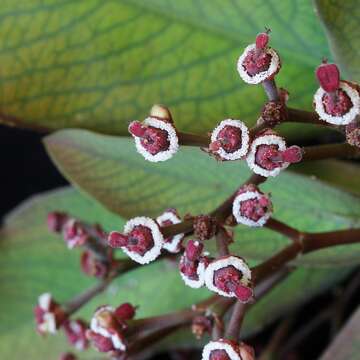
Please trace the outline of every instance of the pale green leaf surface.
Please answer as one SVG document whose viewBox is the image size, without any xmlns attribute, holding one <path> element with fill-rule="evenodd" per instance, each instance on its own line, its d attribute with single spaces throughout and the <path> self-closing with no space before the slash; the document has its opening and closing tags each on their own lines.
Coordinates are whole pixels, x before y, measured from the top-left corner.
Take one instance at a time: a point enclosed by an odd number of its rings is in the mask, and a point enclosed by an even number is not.
<svg viewBox="0 0 360 360">
<path fill-rule="evenodd" d="M 178 208 L 181 214 L 191 213 L 196 214 L 208 212 L 214 208 L 233 192 L 249 175 L 249 171 L 244 162 L 231 162 L 219 163 L 196 148 L 184 147 L 170 160 L 164 163 L 151 163 L 144 160 L 136 151 L 132 140 L 123 138 L 98 135 L 82 130 L 64 130 L 45 138 L 45 144 L 52 158 L 69 181 L 101 202 L 111 210 L 127 217 L 142 215 L 156 216 L 169 206 Z M 360 226 L 360 203 L 358 198 L 318 181 L 288 172 L 283 172 L 280 176 L 268 180 L 261 188 L 272 193 L 275 210 L 275 217 L 302 231 L 314 232 Z M 287 239 L 266 229 L 257 229 L 240 226 L 237 229 L 237 237 L 233 250 L 252 260 L 261 260 L 287 244 Z M 306 256 L 298 261 L 304 264 L 320 266 L 324 265 L 347 264 L 359 261 L 360 245 L 347 245 L 317 252 Z"/>
<path fill-rule="evenodd" d="M 283 68 L 278 78 L 279 85 L 288 88 L 291 94 L 291 105 L 311 108 L 312 96 L 317 86 L 314 76 L 314 69 L 323 56 L 330 56 L 326 40 L 310 1 L 242 0 L 183 1 L 171 0 L 122 0 L 114 1 L 92 0 L 80 1 L 58 0 L 2 0 L 0 4 L 0 93 L 1 121 L 8 124 L 53 129 L 68 127 L 80 127 L 112 134 L 125 134 L 129 121 L 144 118 L 153 103 L 164 103 L 171 108 L 180 129 L 201 132 L 211 129 L 222 119 L 230 117 L 253 121 L 257 118 L 265 98 L 260 86 L 245 85 L 236 72 L 236 61 L 245 46 L 254 41 L 254 36 L 266 26 L 272 29 L 272 43 L 282 56 Z M 298 136 L 314 136 L 314 131 L 294 124 L 287 133 Z"/>
</svg>

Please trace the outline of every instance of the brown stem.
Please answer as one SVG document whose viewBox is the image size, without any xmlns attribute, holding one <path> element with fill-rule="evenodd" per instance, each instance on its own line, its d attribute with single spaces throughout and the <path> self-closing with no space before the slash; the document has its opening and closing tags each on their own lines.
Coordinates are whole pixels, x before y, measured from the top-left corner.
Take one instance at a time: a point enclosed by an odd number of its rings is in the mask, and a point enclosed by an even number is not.
<svg viewBox="0 0 360 360">
<path fill-rule="evenodd" d="M 247 306 L 246 304 L 242 303 L 239 301 L 237 301 L 234 306 L 233 310 L 228 326 L 227 330 L 225 335 L 226 339 L 237 341 L 238 339 L 241 327 L 245 314 Z"/>
<path fill-rule="evenodd" d="M 127 355 L 133 355 L 139 352 L 141 352 L 145 349 L 156 344 L 158 342 L 164 339 L 165 337 L 170 335 L 180 328 L 181 328 L 181 326 L 177 326 L 176 325 L 160 329 L 151 333 L 141 337 L 137 336 L 140 334 L 135 334 L 135 338 L 131 345 L 129 347 L 127 351 Z"/>
<path fill-rule="evenodd" d="M 288 262 L 294 259 L 298 254 L 302 252 L 303 247 L 301 242 L 295 242 L 288 246 L 264 262 L 259 265 L 255 266 L 252 270 L 253 280 L 256 283 L 265 279 L 274 272 L 278 270 L 284 265 Z"/>
<path fill-rule="evenodd" d="M 216 236 L 216 242 L 218 254 L 220 256 L 224 256 L 229 254 L 228 241 L 229 241 L 228 236 L 225 229 L 221 227 L 217 233 Z"/>
<path fill-rule="evenodd" d="M 320 125 L 330 127 L 334 127 L 334 126 L 320 119 L 317 113 L 308 111 L 291 108 L 287 108 L 288 120 L 287 118 L 286 122 L 301 123 Z"/>
<path fill-rule="evenodd" d="M 64 305 L 66 312 L 69 316 L 73 314 L 97 295 L 106 289 L 106 288 L 111 282 L 113 278 L 108 278 L 100 281 L 94 286 L 81 294 L 72 300 L 65 304 Z"/>
<path fill-rule="evenodd" d="M 274 334 L 271 338 L 269 342 L 266 346 L 258 360 L 269 360 L 273 359 L 275 354 L 276 354 L 286 338 L 288 337 L 289 331 L 294 321 L 293 317 L 287 319 L 283 320 L 279 326 L 277 328 Z"/>
<path fill-rule="evenodd" d="M 303 148 L 304 152 L 303 161 L 312 160 L 319 160 L 333 158 L 356 158 L 360 157 L 360 149 L 357 148 L 346 143 L 341 143 L 339 144 L 330 144 L 314 146 L 306 147 Z"/>
<path fill-rule="evenodd" d="M 264 226 L 285 236 L 293 240 L 294 241 L 299 241 L 303 238 L 304 234 L 296 229 L 291 227 L 284 223 L 280 221 L 273 218 L 270 218 Z"/>
<path fill-rule="evenodd" d="M 262 85 L 265 92 L 270 102 L 271 101 L 279 101 L 279 95 L 274 78 L 270 80 L 266 80 L 262 82 Z"/>
<path fill-rule="evenodd" d="M 255 283 L 259 282 L 267 277 L 272 273 L 290 261 L 296 258 L 299 254 L 303 254 L 329 247 L 360 242 L 360 229 L 351 229 L 349 230 L 342 230 L 330 232 L 318 233 L 303 233 L 302 238 L 285 248 L 261 264 L 252 269 L 253 278 Z"/>
<path fill-rule="evenodd" d="M 155 331 L 166 328 L 176 326 L 182 326 L 187 325 L 191 323 L 194 317 L 197 312 L 189 309 L 184 310 L 180 311 L 159 316 L 151 317 L 132 321 L 128 331 L 128 335 L 132 335 L 137 334 L 141 331 L 141 333 L 149 331 Z"/>
<path fill-rule="evenodd" d="M 193 134 L 188 133 L 178 132 L 179 142 L 182 145 L 189 146 L 193 146 L 208 147 L 210 143 L 210 139 L 208 136 Z"/>
<path fill-rule="evenodd" d="M 164 238 L 167 238 L 175 235 L 181 233 L 191 233 L 193 230 L 193 221 L 194 220 L 190 219 L 189 220 L 185 220 L 182 222 L 174 225 L 166 226 L 162 227 L 161 229 L 162 235 L 163 233 Z"/>
<path fill-rule="evenodd" d="M 303 253 L 306 253 L 329 247 L 360 242 L 360 229 L 351 229 L 347 230 L 341 230 L 329 232 L 317 233 L 307 233 L 303 241 L 304 249 Z"/>
</svg>

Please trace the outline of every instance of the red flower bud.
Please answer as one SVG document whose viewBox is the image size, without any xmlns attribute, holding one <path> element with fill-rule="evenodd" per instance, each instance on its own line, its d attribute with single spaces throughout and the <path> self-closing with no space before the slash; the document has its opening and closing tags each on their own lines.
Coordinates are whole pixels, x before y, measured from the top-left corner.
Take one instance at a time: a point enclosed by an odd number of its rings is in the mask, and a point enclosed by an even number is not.
<svg viewBox="0 0 360 360">
<path fill-rule="evenodd" d="M 110 269 L 110 267 L 109 263 L 106 263 L 102 261 L 89 251 L 84 251 L 81 255 L 80 262 L 81 268 L 83 272 L 89 276 L 93 276 L 99 278 L 105 278 L 107 275 Z M 110 257 L 109 260 L 110 262 Z"/>
<path fill-rule="evenodd" d="M 45 294 L 40 295 L 38 300 L 38 304 L 34 310 L 37 332 L 42 335 L 49 334 L 55 334 L 57 331 L 63 324 L 67 317 L 67 314 L 63 310 L 59 304 L 53 300 L 52 296 L 48 293 L 43 293 Z"/>
<path fill-rule="evenodd" d="M 208 215 L 199 215 L 195 217 L 194 218 L 193 226 L 194 230 L 194 236 L 200 240 L 203 241 L 211 239 L 215 234 L 217 230 L 217 224 L 216 220 L 212 217 Z"/>
<path fill-rule="evenodd" d="M 136 313 L 136 307 L 129 303 L 125 303 L 123 304 L 122 304 L 115 309 L 114 314 L 119 321 L 125 321 L 130 320 L 134 318 Z"/>
<path fill-rule="evenodd" d="M 142 138 L 143 137 L 144 137 L 146 131 L 146 127 L 142 125 L 139 121 L 134 121 L 130 123 L 128 129 L 130 133 L 134 136 Z"/>
<path fill-rule="evenodd" d="M 302 160 L 303 152 L 302 148 L 301 148 L 298 146 L 295 145 L 288 148 L 284 151 L 281 154 L 282 160 L 289 163 L 297 163 L 301 161 Z"/>
<path fill-rule="evenodd" d="M 64 353 L 60 355 L 59 360 L 77 360 L 77 357 L 72 353 L 66 352 L 68 353 Z"/>
<path fill-rule="evenodd" d="M 87 240 L 88 240 L 89 236 L 85 228 L 82 224 L 82 223 L 74 219 L 69 219 L 64 226 L 63 233 L 64 239 L 67 244 L 68 248 L 70 249 L 84 245 Z"/>
<path fill-rule="evenodd" d="M 189 240 L 186 247 L 185 252 L 186 256 L 188 260 L 193 261 L 198 260 L 203 250 L 204 246 L 203 244 L 198 241 L 190 240 Z"/>
<path fill-rule="evenodd" d="M 340 84 L 340 75 L 339 70 L 336 64 L 332 64 L 324 63 L 317 68 L 316 72 L 316 76 L 319 82 L 321 87 L 327 92 L 333 92 L 337 90 L 339 88 Z"/>
<path fill-rule="evenodd" d="M 253 291 L 251 287 L 248 287 L 240 284 L 240 285 L 237 286 L 234 292 L 236 296 L 241 302 L 246 303 L 252 299 L 253 297 Z"/>
<path fill-rule="evenodd" d="M 87 324 L 82 320 L 79 319 L 75 320 L 69 320 L 65 322 L 63 327 L 69 343 L 79 350 L 84 350 L 88 347 L 89 343 L 87 338 L 86 336 L 86 332 L 88 328 L 88 324 Z"/>
<path fill-rule="evenodd" d="M 91 320 L 90 327 L 90 331 L 87 331 L 87 337 L 100 352 L 121 351 L 121 352 L 125 351 L 127 346 L 125 340 L 123 333 L 124 326 L 122 321 L 119 320 L 115 314 L 115 310 L 109 306 L 100 306 L 96 311 L 93 316 Z"/>
<path fill-rule="evenodd" d="M 258 49 L 262 49 L 266 48 L 267 45 L 269 41 L 269 37 L 268 33 L 261 33 L 257 35 L 256 40 L 256 48 Z"/>
<path fill-rule="evenodd" d="M 68 215 L 64 213 L 60 212 L 50 212 L 47 217 L 47 221 L 48 229 L 53 232 L 57 232 L 57 233 L 61 232 L 64 225 L 68 219 Z"/>
<path fill-rule="evenodd" d="M 111 231 L 108 237 L 108 245 L 114 248 L 118 248 L 122 247 L 127 246 L 129 239 L 129 237 L 128 236 L 123 234 L 116 231 Z"/>
</svg>

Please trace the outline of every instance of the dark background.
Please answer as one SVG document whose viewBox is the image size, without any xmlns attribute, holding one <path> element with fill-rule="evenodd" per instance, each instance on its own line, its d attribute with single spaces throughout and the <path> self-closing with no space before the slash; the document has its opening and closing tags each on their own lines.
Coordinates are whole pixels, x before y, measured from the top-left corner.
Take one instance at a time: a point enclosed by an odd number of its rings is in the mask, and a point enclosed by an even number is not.
<svg viewBox="0 0 360 360">
<path fill-rule="evenodd" d="M 21 130 L 0 125 L 0 150 L 1 178 L 0 215 L 1 217 L 16 206 L 23 200 L 34 194 L 68 184 L 62 176 L 52 164 L 46 153 L 41 141 L 43 135 L 38 134 L 27 130 Z"/>
</svg>

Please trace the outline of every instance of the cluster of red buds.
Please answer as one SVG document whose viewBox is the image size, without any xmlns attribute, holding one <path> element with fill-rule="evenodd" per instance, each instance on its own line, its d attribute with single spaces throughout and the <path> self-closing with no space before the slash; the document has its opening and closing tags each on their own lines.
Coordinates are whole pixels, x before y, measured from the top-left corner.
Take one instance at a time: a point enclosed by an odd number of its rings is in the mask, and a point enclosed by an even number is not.
<svg viewBox="0 0 360 360">
<path fill-rule="evenodd" d="M 86 332 L 89 326 L 84 320 L 80 319 L 72 320 L 74 319 L 68 319 L 63 325 L 64 332 L 67 337 L 69 343 L 78 350 L 82 351 L 88 348 L 89 344 L 89 340 L 87 339 Z"/>
<path fill-rule="evenodd" d="M 135 317 L 136 312 L 136 308 L 129 303 L 122 304 L 115 309 L 109 306 L 102 306 L 97 309 L 90 322 L 90 325 L 85 321 L 81 319 L 71 319 L 69 314 L 54 300 L 50 294 L 46 293 L 40 296 L 38 303 L 34 310 L 37 331 L 42 335 L 51 334 L 56 334 L 59 329 L 63 329 L 70 345 L 80 351 L 87 349 L 90 341 L 98 351 L 108 353 L 112 356 L 123 354 L 126 350 L 126 342 L 124 332 L 128 327 L 127 322 Z M 62 354 L 62 358 L 70 358 L 71 353 Z"/>
<path fill-rule="evenodd" d="M 299 146 L 292 146 L 288 148 L 284 139 L 273 131 L 269 129 L 257 134 L 251 134 L 248 128 L 241 120 L 227 119 L 220 122 L 212 132 L 207 146 L 202 149 L 219 160 L 235 160 L 246 159 L 249 166 L 255 173 L 265 177 L 278 175 L 281 170 L 287 168 L 289 164 L 301 161 L 303 153 Z M 129 131 L 135 139 L 136 148 L 148 161 L 164 161 L 170 159 L 177 150 L 181 141 L 180 134 L 176 131 L 169 109 L 155 104 L 148 119 L 142 123 L 135 121 L 129 125 Z M 281 67 L 280 59 L 276 51 L 268 46 L 269 38 L 268 32 L 257 35 L 256 43 L 248 46 L 240 57 L 238 63 L 238 71 L 244 81 L 251 84 L 256 84 L 272 80 Z M 287 115 L 285 103 L 287 99 L 287 92 L 281 91 L 277 93 L 277 99 L 269 102 L 263 110 L 263 120 L 271 127 L 286 119 Z"/>
<path fill-rule="evenodd" d="M 127 345 L 124 333 L 128 326 L 126 321 L 133 319 L 136 312 L 134 307 L 128 303 L 124 303 L 115 309 L 110 306 L 100 306 L 95 312 L 91 320 L 89 329 L 86 334 L 88 338 L 99 352 L 108 353 L 113 357 L 119 356 L 126 352 Z"/>
<path fill-rule="evenodd" d="M 35 307 L 34 312 L 36 324 L 37 331 L 42 335 L 51 334 L 55 334 L 59 328 L 63 325 L 67 318 L 67 316 L 65 312 L 59 304 L 55 302 L 50 293 L 45 293 L 40 295 L 38 301 L 38 305 Z"/>
<path fill-rule="evenodd" d="M 186 285 L 187 285 L 193 288 L 198 288 L 202 287 L 205 283 L 205 271 L 210 261 L 206 253 L 203 252 L 204 248 L 204 244 L 198 241 L 189 240 L 185 249 L 184 253 L 181 258 L 179 264 L 180 274 Z"/>
<path fill-rule="evenodd" d="M 255 354 L 253 348 L 243 343 L 238 344 L 237 342 L 229 340 L 223 339 L 218 340 L 209 342 L 204 348 L 202 354 L 202 360 L 255 360 Z"/>
<path fill-rule="evenodd" d="M 62 234 L 63 238 L 69 249 L 81 247 L 86 249 L 82 253 L 80 259 L 80 265 L 83 272 L 89 276 L 93 276 L 99 278 L 104 278 L 108 275 L 115 263 L 113 257 L 113 253 L 111 249 L 107 247 L 106 234 L 99 225 L 90 226 L 73 217 L 61 212 L 52 212 L 48 214 L 47 221 L 49 230 L 56 233 Z"/>
</svg>

